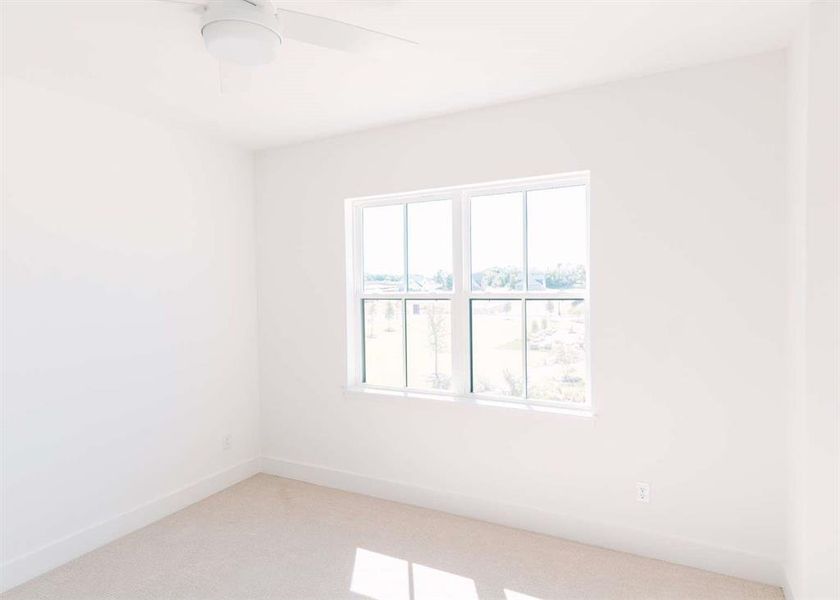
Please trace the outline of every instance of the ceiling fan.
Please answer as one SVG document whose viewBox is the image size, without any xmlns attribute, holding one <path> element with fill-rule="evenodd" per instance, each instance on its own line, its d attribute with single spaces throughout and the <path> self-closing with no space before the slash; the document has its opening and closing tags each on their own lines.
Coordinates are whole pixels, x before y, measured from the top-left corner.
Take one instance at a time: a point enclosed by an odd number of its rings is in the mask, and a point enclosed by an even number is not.
<svg viewBox="0 0 840 600">
<path fill-rule="evenodd" d="M 198 7 L 202 11 L 201 32 L 207 51 L 220 61 L 245 66 L 255 66 L 268 64 L 277 58 L 283 39 L 287 38 L 331 49 L 385 55 L 417 46 L 416 42 L 392 35 L 324 17 L 277 7 L 272 0 L 162 0 L 168 2 Z"/>
</svg>

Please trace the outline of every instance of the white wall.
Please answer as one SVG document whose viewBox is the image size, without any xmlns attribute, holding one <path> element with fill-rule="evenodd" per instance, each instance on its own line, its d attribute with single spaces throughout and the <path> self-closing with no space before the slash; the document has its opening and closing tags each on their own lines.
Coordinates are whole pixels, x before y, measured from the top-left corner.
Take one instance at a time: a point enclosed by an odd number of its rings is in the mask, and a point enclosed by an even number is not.
<svg viewBox="0 0 840 600">
<path fill-rule="evenodd" d="M 102 106 L 5 78 L 3 250 L 4 347 L 2 556 L 4 584 L 9 586 L 228 483 L 247 472 L 236 467 L 259 454 L 257 380 L 253 155 Z M 230 432 L 233 448 L 223 452 L 222 438 Z"/>
<path fill-rule="evenodd" d="M 792 303 L 792 362 L 795 367 L 792 392 L 789 530 L 789 542 L 786 565 L 788 597 L 798 600 L 840 599 L 840 443 L 840 245 L 837 238 L 840 231 L 840 4 L 829 2 L 811 3 L 807 20 L 794 43 L 791 54 L 790 168 L 794 278 Z"/>
<path fill-rule="evenodd" d="M 788 248 L 786 244 L 785 55 L 774 53 L 264 152 L 257 157 L 258 282 L 260 301 L 262 440 L 268 470 L 489 518 L 767 581 L 780 582 L 785 539 Z M 344 198 L 561 172 L 592 170 L 592 390 L 599 414 L 595 420 L 422 400 L 397 399 L 345 393 Z M 652 502 L 646 506 L 634 500 L 634 481 L 652 482 Z"/>
</svg>

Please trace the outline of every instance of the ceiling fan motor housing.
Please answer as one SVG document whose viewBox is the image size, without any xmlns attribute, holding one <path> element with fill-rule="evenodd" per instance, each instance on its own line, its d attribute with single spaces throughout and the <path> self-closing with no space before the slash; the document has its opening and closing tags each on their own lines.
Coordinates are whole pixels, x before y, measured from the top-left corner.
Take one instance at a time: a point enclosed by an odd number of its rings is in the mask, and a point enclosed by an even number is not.
<svg viewBox="0 0 840 600">
<path fill-rule="evenodd" d="M 280 28 L 273 5 L 269 1 L 223 0 L 208 3 L 202 21 L 201 31 L 207 51 L 217 59 L 248 66 L 264 65 L 273 61 L 277 56 L 282 42 Z"/>
</svg>

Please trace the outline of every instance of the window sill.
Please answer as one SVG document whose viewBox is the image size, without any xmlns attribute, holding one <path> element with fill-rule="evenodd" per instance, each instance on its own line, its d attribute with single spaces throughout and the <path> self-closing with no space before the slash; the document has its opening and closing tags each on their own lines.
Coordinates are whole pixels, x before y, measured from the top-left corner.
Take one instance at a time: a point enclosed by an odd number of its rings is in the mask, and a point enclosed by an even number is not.
<svg viewBox="0 0 840 600">
<path fill-rule="evenodd" d="M 503 398 L 493 398 L 477 396 L 464 396 L 452 394 L 438 394 L 413 391 L 385 389 L 365 386 L 344 386 L 344 392 L 346 397 L 350 396 L 387 399 L 391 400 L 396 399 L 428 400 L 480 407 L 485 407 L 506 410 L 512 410 L 521 413 L 550 414 L 570 416 L 589 420 L 595 419 L 596 414 L 591 407 L 580 408 L 561 406 L 554 406 L 514 401 Z"/>
</svg>

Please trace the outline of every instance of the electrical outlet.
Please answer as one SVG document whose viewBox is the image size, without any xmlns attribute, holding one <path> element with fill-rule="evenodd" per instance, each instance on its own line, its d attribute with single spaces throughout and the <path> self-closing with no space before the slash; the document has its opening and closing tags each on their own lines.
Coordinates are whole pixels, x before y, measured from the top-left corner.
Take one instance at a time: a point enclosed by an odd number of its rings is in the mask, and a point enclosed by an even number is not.
<svg viewBox="0 0 840 600">
<path fill-rule="evenodd" d="M 231 449 L 232 445 L 232 438 L 231 434 L 227 434 L 223 437 L 222 444 L 222 448 L 226 451 Z"/>
<path fill-rule="evenodd" d="M 636 495 L 637 501 L 644 503 L 650 503 L 650 484 L 647 482 L 636 482 Z"/>
</svg>

